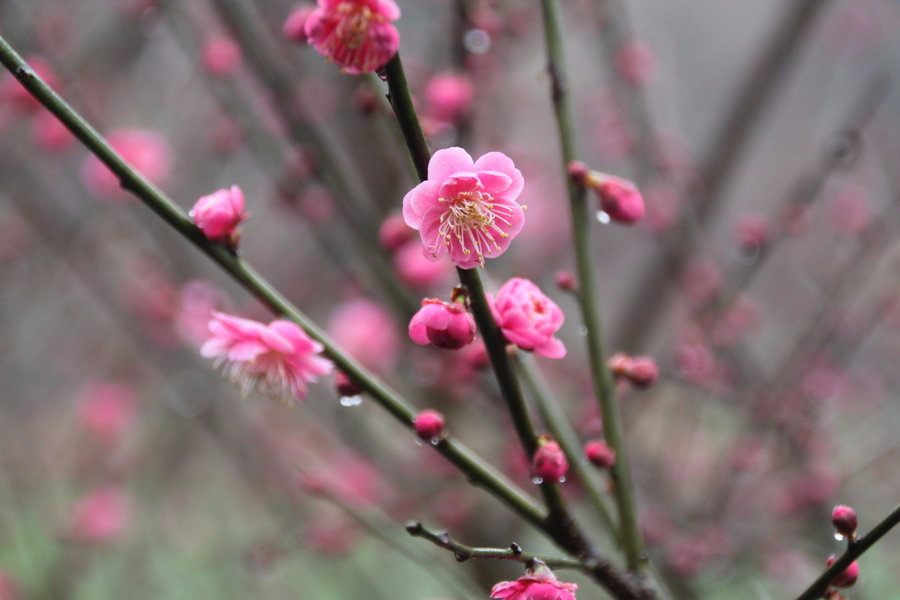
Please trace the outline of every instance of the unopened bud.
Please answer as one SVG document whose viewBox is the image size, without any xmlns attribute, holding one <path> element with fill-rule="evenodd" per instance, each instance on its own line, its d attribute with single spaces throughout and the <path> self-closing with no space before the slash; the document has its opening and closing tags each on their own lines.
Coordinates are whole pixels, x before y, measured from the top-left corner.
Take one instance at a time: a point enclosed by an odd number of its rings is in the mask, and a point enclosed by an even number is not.
<svg viewBox="0 0 900 600">
<path fill-rule="evenodd" d="M 586 185 L 589 170 L 586 164 L 580 161 L 574 160 L 568 163 L 567 168 L 569 175 L 575 183 L 582 186 Z"/>
<path fill-rule="evenodd" d="M 857 562 L 853 561 L 848 567 L 834 578 L 831 582 L 832 586 L 844 588 L 853 586 L 857 581 L 859 574 L 859 567 Z M 836 555 L 831 555 L 826 561 L 826 566 L 831 566 L 837 559 Z"/>
<path fill-rule="evenodd" d="M 614 466 L 616 454 L 614 449 L 608 445 L 605 441 L 600 440 L 596 440 L 587 443 L 585 446 L 585 455 L 590 462 L 599 468 L 604 469 L 609 469 Z"/>
<path fill-rule="evenodd" d="M 445 421 L 444 416 L 439 412 L 431 409 L 427 409 L 420 412 L 415 418 L 413 422 L 414 430 L 420 438 L 428 440 L 441 437 L 444 432 Z"/>
<path fill-rule="evenodd" d="M 858 525 L 858 519 L 856 511 L 851 507 L 844 505 L 838 505 L 833 509 L 832 516 L 832 522 L 837 532 L 845 537 L 854 538 Z"/>
<path fill-rule="evenodd" d="M 539 441 L 539 447 L 534 453 L 532 465 L 532 474 L 544 482 L 553 483 L 564 481 L 569 465 L 565 455 L 557 442 L 550 439 L 543 435 Z"/>
<path fill-rule="evenodd" d="M 577 291 L 577 283 L 574 274 L 569 271 L 561 270 L 556 273 L 555 282 L 558 288 L 563 291 L 569 292 L 573 292 Z"/>
<path fill-rule="evenodd" d="M 344 398 L 356 396 L 362 393 L 362 391 L 356 383 L 354 383 L 346 373 L 342 371 L 336 371 L 334 382 L 335 388 L 340 397 Z"/>
</svg>

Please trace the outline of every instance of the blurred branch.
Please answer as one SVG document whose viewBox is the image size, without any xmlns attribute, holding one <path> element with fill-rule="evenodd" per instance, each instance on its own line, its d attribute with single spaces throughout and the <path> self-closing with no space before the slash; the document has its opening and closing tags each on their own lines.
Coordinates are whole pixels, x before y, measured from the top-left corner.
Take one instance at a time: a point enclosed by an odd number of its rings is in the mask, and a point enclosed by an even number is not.
<svg viewBox="0 0 900 600">
<path fill-rule="evenodd" d="M 578 299 L 586 334 L 590 371 L 595 394 L 599 402 L 606 440 L 616 453 L 616 462 L 610 470 L 619 517 L 619 525 L 622 543 L 630 571 L 642 571 L 647 561 L 637 521 L 636 508 L 628 458 L 622 432 L 621 418 L 616 400 L 614 383 L 604 355 L 602 327 L 594 274 L 590 225 L 592 221 L 586 190 L 567 176 L 567 181 L 578 282 Z M 563 173 L 567 173 L 567 165 L 577 158 L 575 134 L 569 96 L 559 5 L 555 0 L 541 0 L 548 65 L 551 81 L 551 94 L 560 139 Z"/>
<path fill-rule="evenodd" d="M 661 312 L 657 307 L 665 305 L 663 294 L 668 292 L 669 284 L 677 279 L 688 261 L 699 248 L 701 231 L 712 221 L 721 203 L 720 196 L 749 140 L 767 102 L 774 94 L 813 27 L 816 18 L 828 5 L 828 0 L 794 0 L 788 7 L 765 48 L 734 95 L 734 101 L 720 125 L 701 164 L 696 197 L 692 200 L 695 210 L 684 209 L 678 222 L 662 239 L 662 256 L 652 267 L 645 270 L 625 305 L 628 309 L 622 319 L 621 346 L 631 352 L 646 346 L 647 338 L 656 328 Z"/>
<path fill-rule="evenodd" d="M 249 265 L 230 250 L 205 238 L 188 217 L 174 202 L 134 169 L 110 147 L 100 134 L 75 111 L 33 71 L 5 40 L 0 36 L 0 62 L 93 153 L 119 178 L 123 188 L 130 191 L 179 233 L 219 265 L 237 282 L 272 311 L 296 322 L 314 339 L 322 344 L 328 357 L 383 408 L 406 427 L 411 430 L 416 412 L 406 401 L 353 359 L 340 350 L 331 339 Z M 486 489 L 528 522 L 540 527 L 544 521 L 543 511 L 532 499 L 474 453 L 455 439 L 447 438 L 434 448 L 466 475 L 474 484 Z"/>
<path fill-rule="evenodd" d="M 900 505 L 897 505 L 891 512 L 866 535 L 853 542 L 849 542 L 846 551 L 811 584 L 804 592 L 797 596 L 796 600 L 817 600 L 822 597 L 833 580 L 841 573 L 857 558 L 863 554 L 900 522 Z"/>
<path fill-rule="evenodd" d="M 426 528 L 421 522 L 412 521 L 406 524 L 406 530 L 411 536 L 424 538 L 439 547 L 451 551 L 458 562 L 463 562 L 473 559 L 493 559 L 510 560 L 527 564 L 539 561 L 552 568 L 566 568 L 587 571 L 585 566 L 579 559 L 557 558 L 550 558 L 524 552 L 520 546 L 513 541 L 508 549 L 496 548 L 472 547 L 457 542 L 445 531 L 438 532 Z"/>
</svg>

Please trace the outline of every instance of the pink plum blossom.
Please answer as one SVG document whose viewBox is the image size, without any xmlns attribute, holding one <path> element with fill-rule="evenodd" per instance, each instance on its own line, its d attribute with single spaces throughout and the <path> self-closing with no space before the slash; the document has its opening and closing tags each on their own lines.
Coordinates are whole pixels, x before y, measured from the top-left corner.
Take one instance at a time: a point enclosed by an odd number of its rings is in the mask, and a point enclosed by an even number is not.
<svg viewBox="0 0 900 600">
<path fill-rule="evenodd" d="M 424 96 L 431 116 L 441 121 L 452 122 L 457 120 L 469 112 L 474 95 L 474 90 L 470 79 L 464 75 L 446 72 L 435 75 L 430 79 L 425 88 Z"/>
<path fill-rule="evenodd" d="M 200 197 L 190 212 L 192 218 L 197 226 L 208 239 L 236 246 L 238 237 L 237 226 L 249 217 L 248 213 L 244 210 L 245 202 L 243 192 L 238 186 L 233 185 L 228 189 L 221 189 L 211 194 Z"/>
<path fill-rule="evenodd" d="M 474 319 L 467 311 L 464 305 L 457 302 L 445 302 L 435 298 L 430 298 L 422 301 L 422 307 L 412 318 L 408 327 L 410 338 L 419 345 L 433 344 L 438 347 L 453 350 L 457 350 L 469 344 L 474 340 L 476 331 Z"/>
<path fill-rule="evenodd" d="M 124 489 L 116 486 L 110 486 L 94 489 L 76 502 L 69 515 L 67 527 L 67 537 L 73 541 L 85 543 L 106 543 L 115 541 L 125 533 L 130 523 L 132 508 L 130 499 Z"/>
<path fill-rule="evenodd" d="M 341 67 L 343 72 L 350 74 L 359 74 L 371 72 L 387 63 L 396 53 L 399 47 L 399 32 L 390 22 L 400 18 L 400 10 L 394 0 L 318 0 L 318 8 L 306 16 L 304 30 L 309 43 L 321 54 Z"/>
<path fill-rule="evenodd" d="M 533 571 L 529 570 L 526 575 L 514 581 L 507 581 L 498 583 L 492 587 L 490 598 L 502 600 L 576 600 L 575 592 L 578 588 L 577 584 L 560 581 L 546 566 L 541 565 Z"/>
<path fill-rule="evenodd" d="M 199 350 L 204 357 L 213 358 L 217 365 L 225 363 L 225 375 L 246 394 L 254 390 L 287 403 L 293 398 L 301 401 L 307 394 L 307 384 L 332 371 L 333 363 L 317 354 L 323 350 L 323 346 L 312 339 L 295 323 L 284 320 L 276 320 L 267 325 L 259 322 L 214 311 L 208 326 L 212 336 Z"/>
<path fill-rule="evenodd" d="M 394 363 L 401 343 L 400 336 L 397 332 L 397 324 L 389 312 L 378 303 L 364 298 L 356 298 L 341 304 L 329 319 L 328 332 L 338 345 L 365 366 L 373 371 L 381 373 L 388 371 Z"/>
<path fill-rule="evenodd" d="M 612 221 L 626 225 L 632 224 L 642 219 L 645 213 L 645 206 L 641 194 L 632 182 L 612 175 L 599 174 L 596 178 L 590 176 L 588 185 L 596 191 L 602 211 L 607 214 Z"/>
<path fill-rule="evenodd" d="M 312 5 L 302 5 L 292 11 L 285 21 L 282 27 L 282 33 L 288 39 L 299 44 L 307 44 L 308 40 L 305 27 L 308 17 L 318 9 Z"/>
<path fill-rule="evenodd" d="M 395 252 L 392 260 L 394 270 L 400 280 L 406 285 L 413 289 L 422 290 L 434 288 L 449 281 L 453 270 L 446 262 L 434 262 L 427 259 L 422 253 L 418 243 L 413 242 L 405 245 Z"/>
<path fill-rule="evenodd" d="M 522 278 L 513 278 L 501 287 L 495 300 L 490 294 L 488 298 L 495 321 L 508 341 L 522 349 L 549 358 L 561 358 L 565 356 L 566 349 L 562 341 L 553 336 L 564 323 L 564 315 L 559 307 L 552 300 L 545 296 L 533 282 Z"/>
<path fill-rule="evenodd" d="M 424 247 L 424 255 L 434 261 L 447 253 L 457 267 L 467 269 L 484 265 L 484 259 L 500 256 L 522 229 L 524 222 L 523 208 L 516 201 L 524 186 L 524 178 L 511 159 L 500 152 L 489 152 L 475 161 L 463 148 L 454 147 L 437 151 L 429 162 L 427 179 L 408 192 L 403 201 L 403 215 L 407 225 L 419 231 Z"/>
<path fill-rule="evenodd" d="M 136 129 L 120 129 L 110 133 L 107 137 L 108 143 L 131 165 L 153 183 L 160 184 L 167 178 L 170 168 L 170 154 L 168 145 L 159 135 L 151 131 Z M 107 200 L 122 201 L 129 197 L 120 187 L 118 177 L 94 155 L 90 155 L 83 162 L 81 172 L 82 181 L 88 191 Z"/>
<path fill-rule="evenodd" d="M 201 50 L 201 57 L 202 65 L 209 74 L 218 77 L 226 76 L 234 72 L 241 62 L 242 54 L 240 47 L 232 37 L 223 35 L 211 38 L 205 42 Z"/>
<path fill-rule="evenodd" d="M 120 384 L 100 382 L 95 382 L 85 387 L 79 394 L 76 400 L 76 407 L 78 418 L 86 429 L 100 440 L 107 442 L 113 442 L 126 432 L 134 422 L 137 409 L 137 398 L 132 388 Z"/>
</svg>

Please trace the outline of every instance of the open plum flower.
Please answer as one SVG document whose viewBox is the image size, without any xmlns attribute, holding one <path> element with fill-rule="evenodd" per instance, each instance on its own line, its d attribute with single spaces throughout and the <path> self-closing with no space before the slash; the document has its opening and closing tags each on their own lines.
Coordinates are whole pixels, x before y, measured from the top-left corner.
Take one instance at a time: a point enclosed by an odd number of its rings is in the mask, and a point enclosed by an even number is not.
<svg viewBox="0 0 900 600">
<path fill-rule="evenodd" d="M 498 583 L 492 587 L 490 598 L 501 600 L 576 600 L 575 592 L 578 588 L 577 584 L 560 581 L 547 566 L 540 562 L 536 568 L 527 570 L 527 574 L 514 581 L 507 581 Z"/>
<path fill-rule="evenodd" d="M 341 67 L 343 72 L 355 75 L 374 71 L 389 61 L 396 53 L 399 47 L 399 33 L 391 22 L 400 18 L 400 9 L 393 0 L 318 0 L 318 8 L 305 16 L 304 31 L 306 39 L 318 52 Z"/>
<path fill-rule="evenodd" d="M 420 232 L 425 256 L 434 261 L 447 253 L 457 267 L 468 269 L 484 265 L 484 259 L 500 256 L 522 229 L 524 222 L 523 208 L 516 201 L 524 186 L 524 178 L 511 159 L 501 152 L 489 152 L 475 161 L 459 146 L 437 151 L 429 162 L 427 179 L 407 193 L 403 201 L 403 214 L 406 224 Z"/>
<path fill-rule="evenodd" d="M 214 359 L 216 364 L 227 363 L 224 374 L 246 394 L 254 389 L 266 395 L 289 403 L 292 398 L 302 400 L 307 394 L 307 383 L 316 381 L 318 376 L 330 373 L 334 367 L 331 361 L 318 355 L 324 347 L 312 339 L 295 323 L 284 320 L 276 320 L 267 325 L 256 321 L 213 311 L 209 327 L 212 337 L 201 347 L 201 354 L 205 357 Z"/>
</svg>

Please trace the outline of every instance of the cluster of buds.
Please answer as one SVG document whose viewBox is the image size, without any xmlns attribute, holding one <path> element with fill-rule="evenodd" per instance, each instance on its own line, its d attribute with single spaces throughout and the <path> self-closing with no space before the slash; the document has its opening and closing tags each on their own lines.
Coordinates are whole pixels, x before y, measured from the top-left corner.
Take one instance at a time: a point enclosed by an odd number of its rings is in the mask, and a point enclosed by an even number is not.
<svg viewBox="0 0 900 600">
<path fill-rule="evenodd" d="M 627 381 L 636 388 L 641 389 L 645 389 L 650 387 L 655 384 L 659 377 L 659 369 L 655 362 L 652 358 L 645 356 L 632 357 L 622 353 L 617 353 L 610 358 L 608 364 L 611 371 L 616 378 Z"/>
<path fill-rule="evenodd" d="M 858 519 L 855 509 L 845 505 L 838 505 L 832 511 L 832 522 L 836 532 L 834 536 L 838 539 L 847 539 L 851 542 L 855 541 L 858 524 Z M 831 581 L 830 586 L 824 596 L 828 600 L 844 600 L 844 596 L 833 588 L 845 588 L 853 586 L 857 582 L 859 575 L 859 567 L 857 562 L 853 561 Z M 832 554 L 826 561 L 826 566 L 830 567 L 838 560 L 837 556 Z"/>
<path fill-rule="evenodd" d="M 602 220 L 607 220 L 626 225 L 631 225 L 642 219 L 645 213 L 645 206 L 643 198 L 636 186 L 631 181 L 590 169 L 583 163 L 579 161 L 571 161 L 568 166 L 569 175 L 575 183 L 593 191 L 597 194 Z"/>
</svg>

